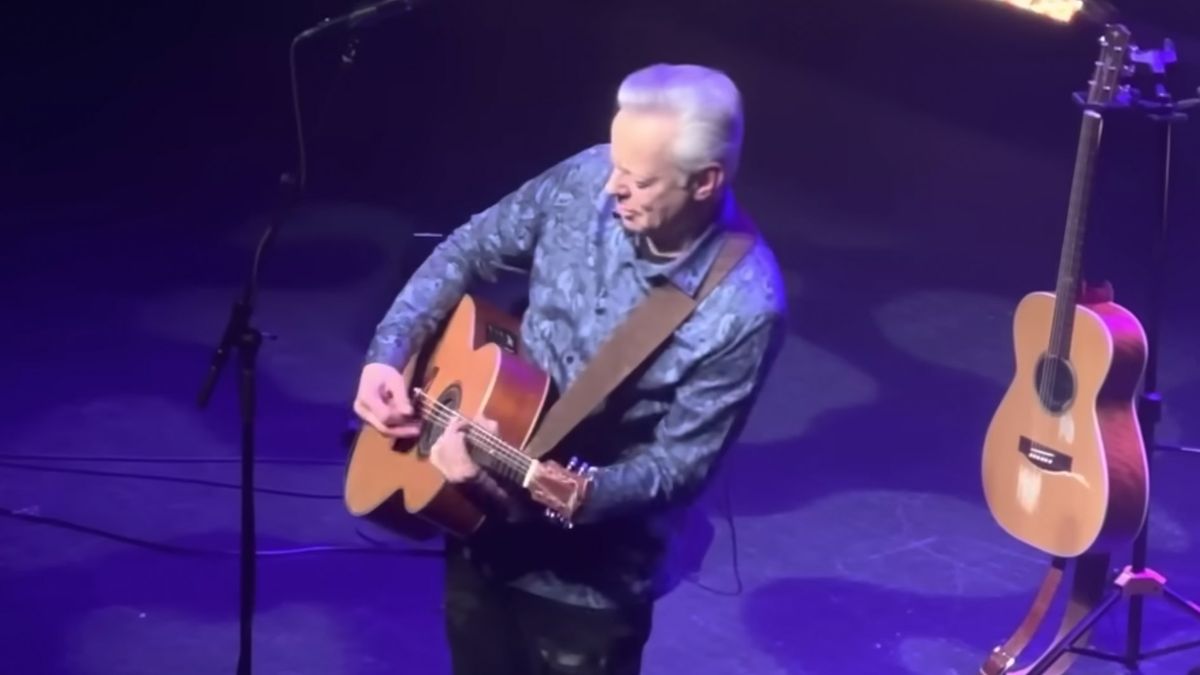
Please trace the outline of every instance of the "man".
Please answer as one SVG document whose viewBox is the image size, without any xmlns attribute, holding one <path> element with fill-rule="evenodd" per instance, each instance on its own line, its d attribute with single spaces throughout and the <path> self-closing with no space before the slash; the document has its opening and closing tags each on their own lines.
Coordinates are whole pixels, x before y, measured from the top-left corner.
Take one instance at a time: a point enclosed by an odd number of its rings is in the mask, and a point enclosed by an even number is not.
<svg viewBox="0 0 1200 675">
<path fill-rule="evenodd" d="M 445 611 L 455 673 L 559 673 L 638 674 L 660 585 L 668 528 L 701 489 L 724 451 L 734 440 L 777 349 L 783 326 L 784 294 L 774 255 L 757 235 L 753 247 L 654 356 L 563 443 L 597 467 L 573 529 L 563 529 L 536 516 L 497 517 L 466 542 L 448 541 Z M 529 304 L 522 320 L 522 347 L 529 358 L 550 375 L 558 392 L 565 391 L 600 345 L 655 283 L 671 283 L 694 295 L 712 263 L 727 230 L 753 231 L 735 203 L 731 186 L 740 160 L 743 130 L 740 92 L 724 73 L 697 66 L 659 64 L 628 75 L 619 88 L 609 144 L 589 148 L 537 176 L 453 232 L 417 270 L 380 323 L 363 371 L 354 410 L 369 424 L 396 438 L 418 433 L 401 368 L 455 306 L 472 279 L 490 277 L 501 263 L 530 269 Z M 520 514 L 529 497 L 482 472 L 464 450 L 461 430 L 455 424 L 433 445 L 431 460 L 451 482 L 489 485 L 498 504 L 517 505 L 504 513 Z"/>
</svg>

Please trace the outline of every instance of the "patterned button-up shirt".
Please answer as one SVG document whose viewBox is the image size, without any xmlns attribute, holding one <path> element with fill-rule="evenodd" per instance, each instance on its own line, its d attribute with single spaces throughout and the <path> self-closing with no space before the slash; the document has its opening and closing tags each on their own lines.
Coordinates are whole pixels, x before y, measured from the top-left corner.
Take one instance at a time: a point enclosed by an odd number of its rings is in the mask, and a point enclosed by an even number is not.
<svg viewBox="0 0 1200 675">
<path fill-rule="evenodd" d="M 474 546 L 473 555 L 517 587 L 564 602 L 597 607 L 647 600 L 660 591 L 669 527 L 705 484 L 720 456 L 734 440 L 780 343 L 786 299 L 774 254 L 759 236 L 748 254 L 677 329 L 665 346 L 564 442 L 568 456 L 581 455 L 597 467 L 592 490 L 570 531 L 540 521 L 506 525 Z M 530 287 L 520 335 L 523 354 L 550 375 L 558 392 L 565 391 L 608 335 L 656 283 L 671 283 L 694 295 L 719 250 L 720 232 L 732 222 L 744 222 L 730 194 L 719 217 L 684 255 L 665 261 L 643 253 L 646 248 L 613 217 L 614 199 L 602 189 L 612 167 L 607 145 L 597 145 L 558 163 L 457 228 L 414 273 L 378 326 L 366 360 L 401 366 L 441 324 L 473 281 L 493 279 L 501 264 L 529 269 Z"/>
</svg>

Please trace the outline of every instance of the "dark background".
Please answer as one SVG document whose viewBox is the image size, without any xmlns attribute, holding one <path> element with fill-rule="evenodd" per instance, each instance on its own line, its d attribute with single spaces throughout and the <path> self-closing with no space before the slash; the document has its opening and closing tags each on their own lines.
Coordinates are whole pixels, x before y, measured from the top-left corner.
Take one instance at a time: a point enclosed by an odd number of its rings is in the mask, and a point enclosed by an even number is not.
<svg viewBox="0 0 1200 675">
<path fill-rule="evenodd" d="M 356 64 L 342 69 L 338 64 L 349 37 L 336 28 L 300 47 L 298 80 L 310 142 L 310 194 L 386 203 L 443 217 L 482 205 L 553 159 L 606 136 L 611 94 L 623 73 L 654 60 L 697 60 L 724 67 L 744 86 L 750 120 L 748 171 L 783 171 L 796 189 L 872 203 L 906 187 L 873 184 L 905 165 L 907 175 L 921 174 L 921 157 L 877 121 L 873 109 L 836 110 L 843 123 L 828 129 L 829 107 L 841 104 L 813 81 L 816 77 L 1007 143 L 1066 158 L 1075 141 L 1068 93 L 1085 87 L 1098 27 L 1088 23 L 1066 27 L 983 0 L 874 0 L 869 2 L 657 1 L 588 2 L 431 0 L 404 17 L 394 17 L 359 32 Z M 21 5 L 3 23 L 4 214 L 20 225 L 73 204 L 166 204 L 182 212 L 270 201 L 274 179 L 296 156 L 286 51 L 293 34 L 352 5 L 333 1 L 225 3 L 184 1 Z M 1196 3 L 1144 0 L 1119 4 L 1139 43 L 1154 47 L 1165 33 L 1177 40 L 1195 40 Z M 1192 96 L 1200 67 L 1184 43 L 1184 62 L 1175 66 L 1176 96 Z M 752 71 L 758 58 L 784 64 L 790 77 L 766 79 Z M 779 99 L 799 102 L 786 122 L 793 138 L 775 127 Z M 1150 144 L 1132 128 L 1126 132 L 1134 151 Z M 932 196 L 956 191 L 944 184 Z M 1132 154 L 1111 161 L 1133 163 Z"/>
</svg>

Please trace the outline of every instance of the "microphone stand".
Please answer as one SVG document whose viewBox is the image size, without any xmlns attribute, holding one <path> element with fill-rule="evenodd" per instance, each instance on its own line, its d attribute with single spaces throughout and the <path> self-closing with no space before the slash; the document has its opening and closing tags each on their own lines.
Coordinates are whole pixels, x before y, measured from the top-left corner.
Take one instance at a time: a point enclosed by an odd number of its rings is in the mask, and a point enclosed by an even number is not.
<svg viewBox="0 0 1200 675">
<path fill-rule="evenodd" d="M 253 616 L 255 611 L 257 543 L 254 491 L 257 384 L 257 360 L 263 340 L 276 338 L 258 329 L 253 322 L 259 283 L 259 275 L 264 255 L 274 240 L 279 229 L 299 201 L 306 185 L 307 165 L 296 64 L 296 48 L 303 42 L 335 26 L 345 24 L 351 29 L 366 26 L 394 11 L 409 11 L 416 5 L 415 0 L 385 0 L 334 19 L 326 19 L 296 35 L 291 42 L 289 53 L 289 67 L 298 146 L 297 165 L 294 170 L 282 174 L 279 181 L 279 200 L 255 250 L 249 275 L 238 298 L 233 303 L 221 338 L 213 354 L 208 372 L 199 391 L 197 403 L 201 410 L 205 408 L 232 352 L 237 352 L 239 375 L 238 383 L 241 459 L 241 505 L 239 635 L 237 675 L 250 675 L 252 671 Z M 342 71 L 352 65 L 356 56 L 357 38 L 351 36 L 341 56 Z"/>
</svg>

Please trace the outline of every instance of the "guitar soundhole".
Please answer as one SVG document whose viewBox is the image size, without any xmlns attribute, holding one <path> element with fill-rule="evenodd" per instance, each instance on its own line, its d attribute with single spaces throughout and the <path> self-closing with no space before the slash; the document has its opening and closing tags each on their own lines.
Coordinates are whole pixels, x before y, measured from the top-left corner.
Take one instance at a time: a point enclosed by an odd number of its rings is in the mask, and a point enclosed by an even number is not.
<svg viewBox="0 0 1200 675">
<path fill-rule="evenodd" d="M 1053 413 L 1060 413 L 1069 408 L 1074 399 L 1076 387 L 1075 377 L 1069 361 L 1061 357 L 1049 355 L 1043 355 L 1039 361 L 1036 371 L 1035 383 L 1041 403 L 1049 411 Z"/>
<path fill-rule="evenodd" d="M 461 405 L 462 392 L 460 386 L 456 384 L 447 387 L 436 397 L 437 405 L 426 403 L 421 410 L 423 416 L 422 429 L 417 446 L 419 455 L 426 458 L 430 456 L 433 443 L 438 439 L 448 422 L 452 411 L 456 413 Z"/>
</svg>

